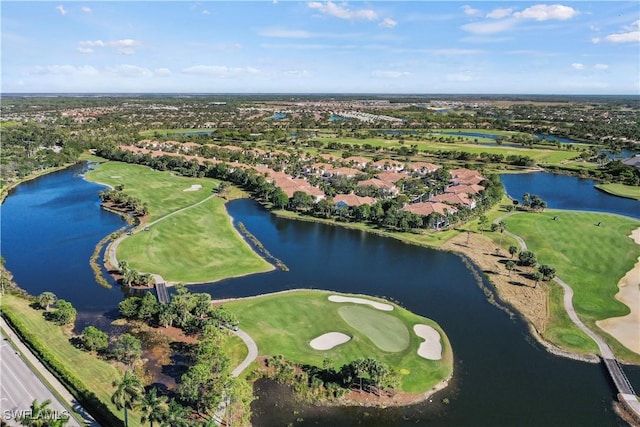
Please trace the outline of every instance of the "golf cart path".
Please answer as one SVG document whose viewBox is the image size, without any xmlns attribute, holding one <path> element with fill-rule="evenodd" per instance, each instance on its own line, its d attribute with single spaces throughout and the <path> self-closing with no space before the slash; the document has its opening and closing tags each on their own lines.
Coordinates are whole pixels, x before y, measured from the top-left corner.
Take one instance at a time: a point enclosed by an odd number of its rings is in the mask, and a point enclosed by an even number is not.
<svg viewBox="0 0 640 427">
<path fill-rule="evenodd" d="M 565 309 L 573 323 L 596 343 L 604 363 L 619 393 L 619 397 L 636 416 L 640 418 L 640 403 L 628 379 L 622 370 L 611 349 L 602 338 L 586 326 L 579 318 L 575 310 L 572 302 L 573 296 L 573 290 L 568 284 L 556 276 L 553 280 L 562 287 L 564 292 L 563 303 Z M 528 250 L 526 243 L 521 237 L 507 230 L 504 231 L 519 242 L 520 248 L 524 251 Z M 510 212 L 495 219 L 493 223 L 497 224 L 506 218 L 517 212 Z"/>
</svg>

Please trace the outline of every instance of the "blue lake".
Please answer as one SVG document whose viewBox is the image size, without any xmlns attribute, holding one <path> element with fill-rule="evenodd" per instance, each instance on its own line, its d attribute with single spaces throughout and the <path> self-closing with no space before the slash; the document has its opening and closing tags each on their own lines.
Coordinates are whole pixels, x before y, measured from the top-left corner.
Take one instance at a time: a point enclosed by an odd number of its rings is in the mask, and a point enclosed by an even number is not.
<svg viewBox="0 0 640 427">
<path fill-rule="evenodd" d="M 640 218 L 640 202 L 633 200 L 610 195 L 595 188 L 596 182 L 589 179 L 584 179 L 573 176 L 559 175 L 541 172 L 534 173 L 514 174 L 502 174 L 501 178 L 507 193 L 513 198 L 521 201 L 523 193 L 536 194 L 546 201 L 549 208 L 608 212 L 636 218 Z"/>
<path fill-rule="evenodd" d="M 267 392 L 254 403 L 255 416 L 252 421 L 255 426 L 294 425 L 441 426 L 622 426 L 626 424 L 614 414 L 611 403 L 615 396 L 601 366 L 578 362 L 553 356 L 533 340 L 524 322 L 517 316 L 511 318 L 503 311 L 488 302 L 472 271 L 454 254 L 412 246 L 363 232 L 319 224 L 276 218 L 252 200 L 236 200 L 227 205 L 229 213 L 259 239 L 270 252 L 290 268 L 289 272 L 276 271 L 190 287 L 193 292 L 209 292 L 214 298 L 247 296 L 293 288 L 317 288 L 382 296 L 395 300 L 410 310 L 437 321 L 449 335 L 455 355 L 455 373 L 451 385 L 428 402 L 400 408 L 320 408 L 287 401 L 273 405 Z M 78 177 L 79 166 L 20 185 L 6 200 L 1 209 L 2 253 L 18 284 L 34 295 L 47 290 L 72 302 L 79 312 L 78 328 L 88 324 L 107 325 L 126 293 L 118 286 L 106 290 L 95 283 L 88 261 L 96 242 L 124 224 L 120 217 L 100 210 L 97 194 L 101 187 Z M 635 386 L 640 386 L 640 367 L 624 367 Z M 448 405 L 437 403 L 445 396 L 452 402 Z M 484 278 L 480 285 L 489 286 Z"/>
</svg>

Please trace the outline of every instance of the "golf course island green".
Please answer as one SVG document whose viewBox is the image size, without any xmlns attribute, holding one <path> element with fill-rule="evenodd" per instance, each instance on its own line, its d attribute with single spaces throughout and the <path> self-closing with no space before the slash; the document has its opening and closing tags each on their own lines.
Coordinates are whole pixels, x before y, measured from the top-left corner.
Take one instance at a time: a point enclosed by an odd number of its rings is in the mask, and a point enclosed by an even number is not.
<svg viewBox="0 0 640 427">
<path fill-rule="evenodd" d="M 308 290 L 296 290 L 224 302 L 225 307 L 238 317 L 241 328 L 256 341 L 261 358 L 277 357 L 293 363 L 299 369 L 311 371 L 320 378 L 330 376 L 339 378 L 336 382 L 340 383 L 342 373 L 359 360 L 364 363 L 383 367 L 377 370 L 385 372 L 383 379 L 362 375 L 372 383 L 386 382 L 393 391 L 393 399 L 385 400 L 383 404 L 406 403 L 423 399 L 446 385 L 453 372 L 453 355 L 450 343 L 442 328 L 432 320 L 417 315 L 397 305 L 381 299 L 362 295 L 346 295 L 328 291 Z M 340 384 L 347 393 L 358 380 L 353 376 Z M 345 399 L 352 403 L 351 396 L 347 395 Z"/>
</svg>

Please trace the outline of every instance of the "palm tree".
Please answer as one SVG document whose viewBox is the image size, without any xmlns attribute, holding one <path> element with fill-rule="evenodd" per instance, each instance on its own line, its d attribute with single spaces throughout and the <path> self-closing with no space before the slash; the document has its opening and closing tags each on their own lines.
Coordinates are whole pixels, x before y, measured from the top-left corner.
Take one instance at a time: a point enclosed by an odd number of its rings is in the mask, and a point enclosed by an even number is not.
<svg viewBox="0 0 640 427">
<path fill-rule="evenodd" d="M 51 403 L 51 399 L 48 399 L 39 404 L 37 400 L 38 399 L 34 399 L 30 407 L 30 412 L 27 412 L 20 416 L 16 419 L 21 425 L 29 427 L 37 427 L 44 426 L 47 422 L 50 415 L 52 411 L 48 407 Z"/>
<path fill-rule="evenodd" d="M 49 310 L 50 305 L 54 303 L 56 301 L 57 297 L 51 292 L 44 292 L 39 295 L 38 300 L 38 304 L 47 311 Z"/>
<path fill-rule="evenodd" d="M 114 381 L 112 385 L 117 388 L 116 389 L 111 398 L 112 403 L 114 403 L 117 409 L 124 409 L 125 423 L 125 427 L 128 427 L 128 409 L 133 409 L 142 395 L 142 386 L 139 378 L 136 377 L 135 374 L 130 371 L 125 371 L 124 375 L 120 381 Z"/>
<path fill-rule="evenodd" d="M 169 404 L 161 425 L 163 427 L 184 427 L 189 425 L 188 416 L 189 418 L 190 413 L 188 410 L 173 399 L 172 399 Z"/>
<path fill-rule="evenodd" d="M 166 396 L 158 395 L 155 387 L 149 390 L 142 396 L 142 400 L 140 402 L 140 408 L 143 413 L 141 418 L 141 422 L 149 421 L 151 427 L 153 427 L 153 421 L 161 422 L 164 418 L 166 412 L 168 408 L 166 403 L 167 399 Z"/>
<path fill-rule="evenodd" d="M 518 247 L 516 246 L 510 246 L 508 250 L 512 258 L 513 258 L 514 255 L 518 253 Z"/>
<path fill-rule="evenodd" d="M 508 261 L 507 261 L 505 265 L 507 269 L 509 272 L 509 276 L 511 276 L 511 272 L 515 269 L 516 265 L 514 261 L 510 260 Z"/>
</svg>

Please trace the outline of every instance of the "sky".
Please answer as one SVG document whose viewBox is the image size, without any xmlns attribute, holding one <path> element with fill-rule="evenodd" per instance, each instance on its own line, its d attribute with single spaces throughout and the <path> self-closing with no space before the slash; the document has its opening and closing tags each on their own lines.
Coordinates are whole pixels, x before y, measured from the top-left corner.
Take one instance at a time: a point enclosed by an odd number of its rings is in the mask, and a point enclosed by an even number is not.
<svg viewBox="0 0 640 427">
<path fill-rule="evenodd" d="M 432 94 L 436 93 L 493 94 L 640 94 L 640 1 L 614 2 L 468 1 L 198 1 L 1 1 L 1 57 L 0 90 L 4 93 L 366 93 Z"/>
</svg>

